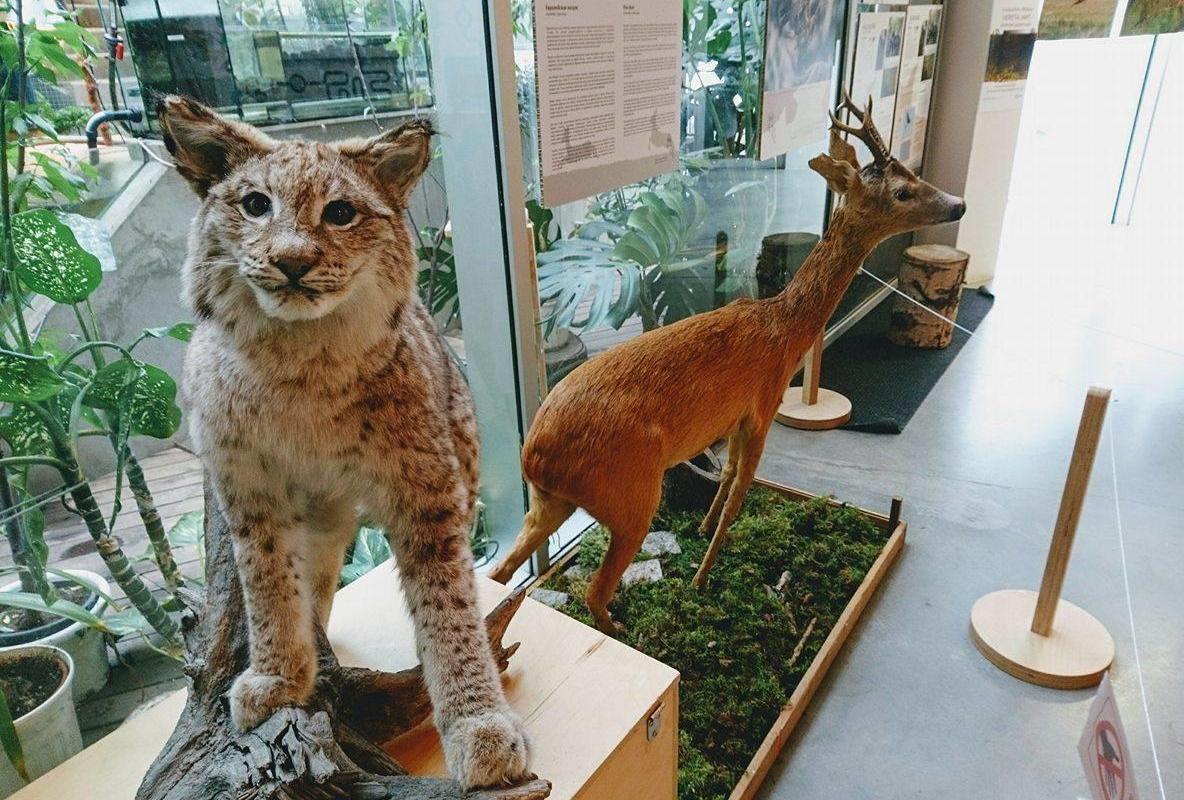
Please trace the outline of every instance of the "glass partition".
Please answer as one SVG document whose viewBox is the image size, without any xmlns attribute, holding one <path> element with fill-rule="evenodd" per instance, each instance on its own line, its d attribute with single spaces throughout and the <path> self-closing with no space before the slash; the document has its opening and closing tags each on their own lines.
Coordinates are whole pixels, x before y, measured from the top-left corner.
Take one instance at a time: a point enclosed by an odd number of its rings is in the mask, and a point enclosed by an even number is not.
<svg viewBox="0 0 1184 800">
<path fill-rule="evenodd" d="M 432 104 L 425 7 L 417 0 L 153 0 L 130 0 L 114 6 L 124 25 L 138 80 L 125 88 L 134 101 L 169 92 L 186 94 L 228 113 L 256 123 L 323 119 L 416 108 Z"/>
</svg>

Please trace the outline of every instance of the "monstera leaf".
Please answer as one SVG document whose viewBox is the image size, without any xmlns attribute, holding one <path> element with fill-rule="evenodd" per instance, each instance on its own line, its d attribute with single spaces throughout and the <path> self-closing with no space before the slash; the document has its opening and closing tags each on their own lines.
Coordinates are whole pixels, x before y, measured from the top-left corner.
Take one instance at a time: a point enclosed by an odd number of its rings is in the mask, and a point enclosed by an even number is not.
<svg viewBox="0 0 1184 800">
<path fill-rule="evenodd" d="M 640 288 L 641 274 L 637 264 L 614 257 L 614 245 L 601 239 L 577 237 L 555 241 L 549 250 L 537 255 L 540 302 L 554 302 L 553 311 L 544 321 L 545 336 L 550 336 L 556 327 L 580 330 L 592 330 L 607 326 L 617 329 L 636 311 Z M 584 319 L 576 319 L 577 311 L 590 296 L 591 301 Z"/>
<path fill-rule="evenodd" d="M 97 258 L 80 247 L 72 230 L 51 211 L 43 209 L 19 213 L 12 218 L 13 243 L 17 258 L 16 273 L 30 289 L 60 303 L 73 304 L 85 300 L 101 282 L 101 265 Z"/>
<path fill-rule="evenodd" d="M 177 385 L 168 373 L 155 366 L 136 360 L 125 358 L 107 365 L 95 374 L 94 381 L 82 401 L 92 407 L 117 412 L 127 431 L 162 439 L 171 436 L 179 426 L 182 413 L 176 404 Z"/>
<path fill-rule="evenodd" d="M 55 395 L 63 388 L 64 382 L 52 368 L 48 357 L 37 357 L 0 348 L 0 401 L 9 402 L 35 402 L 47 399 Z"/>
</svg>

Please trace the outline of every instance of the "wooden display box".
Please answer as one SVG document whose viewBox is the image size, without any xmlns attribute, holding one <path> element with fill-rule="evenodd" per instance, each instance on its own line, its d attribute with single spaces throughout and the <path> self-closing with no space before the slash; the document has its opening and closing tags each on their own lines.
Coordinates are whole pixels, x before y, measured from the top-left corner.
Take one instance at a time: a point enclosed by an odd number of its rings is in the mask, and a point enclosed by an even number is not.
<svg viewBox="0 0 1184 800">
<path fill-rule="evenodd" d="M 904 545 L 907 527 L 905 522 L 899 518 L 900 502 L 894 500 L 890 514 L 886 515 L 860 508 L 856 509 L 876 527 L 889 534 L 889 538 L 825 640 L 817 654 L 729 796 L 729 800 L 750 800 L 755 796 L 774 761 L 785 745 L 843 645 Z M 809 501 L 819 497 L 788 486 L 757 479 L 753 485 L 768 488 L 796 501 Z M 532 589 L 541 585 L 566 567 L 575 556 L 579 548 L 574 548 L 532 584 Z M 830 498 L 831 505 L 843 505 Z M 650 796 L 638 794 L 638 798 Z"/>
<path fill-rule="evenodd" d="M 509 702 L 523 718 L 533 741 L 531 768 L 552 783 L 554 800 L 674 799 L 677 786 L 678 672 L 528 598 L 510 625 L 504 642 L 522 642 L 503 678 Z M 17 800 L 58 800 L 62 798 L 102 798 L 106 800 L 132 800 L 144 774 L 170 734 L 184 704 L 184 691 L 171 695 L 13 796 Z M 328 635 L 342 664 L 390 670 L 404 669 L 416 663 L 411 623 L 393 567 L 386 563 L 341 591 L 336 599 Z M 385 746 L 413 775 L 445 775 L 443 759 L 434 727 L 428 722 Z M 509 590 L 483 578 L 478 582 L 483 610 L 491 610 Z"/>
</svg>

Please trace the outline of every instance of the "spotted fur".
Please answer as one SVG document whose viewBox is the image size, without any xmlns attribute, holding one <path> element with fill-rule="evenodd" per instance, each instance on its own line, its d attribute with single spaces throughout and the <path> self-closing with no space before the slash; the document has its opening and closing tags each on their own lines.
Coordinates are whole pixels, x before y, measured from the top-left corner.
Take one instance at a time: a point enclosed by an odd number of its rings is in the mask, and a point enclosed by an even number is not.
<svg viewBox="0 0 1184 800">
<path fill-rule="evenodd" d="M 527 749 L 523 727 L 505 701 L 476 601 L 468 534 L 478 485 L 478 438 L 471 398 L 414 289 L 415 260 L 403 217 L 409 193 L 430 161 L 431 125 L 417 121 L 372 139 L 329 144 L 271 139 L 248 125 L 226 121 L 192 101 L 173 97 L 162 103 L 161 116 L 170 153 L 202 201 L 191 230 L 184 274 L 185 295 L 198 321 L 185 361 L 184 392 L 192 432 L 234 535 L 235 553 L 248 611 L 251 667 L 235 681 L 229 700 L 237 726 L 249 730 L 281 707 L 306 702 L 315 681 L 314 617 L 326 623 L 345 551 L 354 538 L 359 512 L 383 524 L 389 535 L 416 630 L 417 645 L 450 770 L 464 787 L 514 782 L 526 775 Z M 343 222 L 342 202 L 357 213 Z"/>
</svg>

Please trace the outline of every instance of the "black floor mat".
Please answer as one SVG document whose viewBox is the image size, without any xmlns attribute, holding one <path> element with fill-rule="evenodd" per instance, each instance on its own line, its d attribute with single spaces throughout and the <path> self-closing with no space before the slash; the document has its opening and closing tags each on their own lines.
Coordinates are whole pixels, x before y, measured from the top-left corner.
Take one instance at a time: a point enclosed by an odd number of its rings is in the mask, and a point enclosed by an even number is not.
<svg viewBox="0 0 1184 800">
<path fill-rule="evenodd" d="M 822 364 L 821 385 L 845 395 L 852 403 L 852 417 L 844 429 L 872 433 L 899 434 L 968 340 L 967 333 L 955 330 L 952 343 L 946 348 L 937 350 L 899 347 L 889 342 L 886 336 L 893 300 L 889 297 L 825 350 Z M 984 289 L 964 291 L 960 305 L 957 323 L 974 331 L 992 307 L 994 297 Z"/>
</svg>

